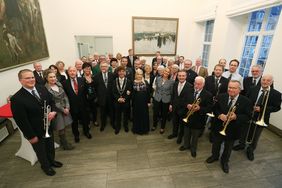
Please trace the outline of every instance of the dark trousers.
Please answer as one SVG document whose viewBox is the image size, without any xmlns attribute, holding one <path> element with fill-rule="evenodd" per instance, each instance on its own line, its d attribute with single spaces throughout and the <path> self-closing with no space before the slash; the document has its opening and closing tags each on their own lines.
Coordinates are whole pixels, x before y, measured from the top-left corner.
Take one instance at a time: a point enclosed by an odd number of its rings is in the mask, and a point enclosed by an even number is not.
<svg viewBox="0 0 282 188">
<path fill-rule="evenodd" d="M 191 152 L 196 152 L 198 143 L 198 139 L 201 132 L 201 129 L 193 129 L 186 125 L 184 125 L 184 147 L 186 148 L 190 148 L 191 150 Z"/>
<path fill-rule="evenodd" d="M 106 124 L 107 115 L 109 116 L 110 120 L 110 122 L 113 129 L 114 127 L 114 110 L 113 103 L 111 103 L 111 102 L 107 100 L 106 104 L 105 105 L 101 105 L 99 106 L 100 110 L 101 127 L 101 128 L 105 128 Z"/>
<path fill-rule="evenodd" d="M 79 120 L 83 127 L 83 130 L 84 134 L 88 134 L 89 132 L 89 117 L 87 113 L 87 111 L 81 111 L 77 112 L 71 112 L 72 120 L 73 118 L 72 127 L 72 132 L 75 137 L 78 137 L 79 136 L 78 123 Z"/>
<path fill-rule="evenodd" d="M 160 116 L 161 120 L 161 129 L 164 129 L 165 127 L 166 122 L 167 120 L 169 108 L 169 103 L 164 103 L 161 101 L 159 102 L 155 100 L 153 102 L 153 126 L 156 127 L 157 127 L 157 124 Z"/>
<path fill-rule="evenodd" d="M 182 119 L 182 117 L 177 114 L 175 110 L 173 113 L 173 133 L 171 133 L 175 136 L 178 136 L 178 139 L 181 140 L 182 140 L 182 138 L 184 134 L 184 127 Z"/>
<path fill-rule="evenodd" d="M 37 143 L 33 144 L 32 145 L 33 148 L 37 156 L 38 160 L 41 165 L 41 168 L 44 169 L 50 168 L 52 163 L 54 162 L 55 154 L 54 143 L 54 139 L 53 135 L 49 138 L 39 138 L 39 140 Z"/>
<path fill-rule="evenodd" d="M 263 127 L 256 125 L 252 123 L 250 131 L 248 136 L 248 140 L 251 140 L 253 136 L 253 138 L 252 143 L 248 146 L 254 151 L 256 149 L 260 136 L 263 130 Z"/>
<path fill-rule="evenodd" d="M 128 128 L 129 112 L 129 106 L 131 106 L 127 103 L 122 103 L 124 104 L 119 103 L 115 103 L 115 117 L 116 119 L 115 130 L 118 131 L 121 129 L 121 120 L 123 117 L 123 124 L 124 128 Z"/>
<path fill-rule="evenodd" d="M 91 118 L 93 122 L 93 123 L 97 121 L 97 103 L 93 101 L 88 101 L 89 106 L 89 110 L 92 116 L 92 118 Z"/>
<path fill-rule="evenodd" d="M 229 159 L 231 155 L 232 150 L 234 142 L 234 140 L 228 140 L 223 136 L 217 133 L 215 135 L 214 133 L 214 138 L 212 146 L 212 156 L 215 158 L 219 158 L 221 146 L 221 145 L 224 141 L 224 150 L 221 157 L 221 161 L 224 163 L 228 163 Z"/>
</svg>

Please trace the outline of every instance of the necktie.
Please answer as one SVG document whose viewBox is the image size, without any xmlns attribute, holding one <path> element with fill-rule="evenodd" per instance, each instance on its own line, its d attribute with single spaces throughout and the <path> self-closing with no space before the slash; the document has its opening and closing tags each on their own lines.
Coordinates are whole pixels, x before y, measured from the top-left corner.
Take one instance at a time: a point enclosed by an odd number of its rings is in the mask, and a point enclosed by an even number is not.
<svg viewBox="0 0 282 188">
<path fill-rule="evenodd" d="M 256 85 L 256 81 L 255 77 L 252 81 L 252 86 L 255 86 Z"/>
<path fill-rule="evenodd" d="M 102 73 L 104 74 L 104 82 L 107 89 L 108 80 L 107 75 L 106 73 Z"/>
<path fill-rule="evenodd" d="M 37 99 L 37 101 L 41 102 L 41 101 L 40 97 L 36 94 L 35 90 L 33 90 L 31 91 L 33 96 Z"/>
<path fill-rule="evenodd" d="M 43 73 L 39 72 L 39 76 L 42 78 L 43 78 L 42 74 Z"/>
<path fill-rule="evenodd" d="M 196 100 L 197 99 L 198 91 L 195 91 L 194 94 L 194 100 Z"/>
<path fill-rule="evenodd" d="M 182 90 L 182 83 L 179 83 L 178 88 L 178 96 L 179 96 Z"/>
<path fill-rule="evenodd" d="M 75 94 L 78 94 L 78 84 L 75 78 L 73 79 L 73 83 Z"/>
<path fill-rule="evenodd" d="M 215 89 L 217 90 L 218 89 L 218 85 L 219 79 L 217 78 L 215 78 Z"/>
<path fill-rule="evenodd" d="M 228 109 L 230 109 L 233 103 L 233 100 L 235 99 L 231 98 L 230 99 L 230 100 L 228 104 Z"/>
<path fill-rule="evenodd" d="M 230 74 L 228 78 L 229 82 L 231 80 L 232 76 L 232 74 Z"/>
<path fill-rule="evenodd" d="M 199 73 L 198 70 L 199 72 L 199 67 L 197 65 L 196 67 L 196 73 L 199 74 Z"/>
<path fill-rule="evenodd" d="M 257 101 L 256 107 L 257 106 L 262 106 L 264 102 L 263 99 L 264 101 L 265 96 L 267 91 L 265 90 L 261 90 L 262 92 Z"/>
</svg>

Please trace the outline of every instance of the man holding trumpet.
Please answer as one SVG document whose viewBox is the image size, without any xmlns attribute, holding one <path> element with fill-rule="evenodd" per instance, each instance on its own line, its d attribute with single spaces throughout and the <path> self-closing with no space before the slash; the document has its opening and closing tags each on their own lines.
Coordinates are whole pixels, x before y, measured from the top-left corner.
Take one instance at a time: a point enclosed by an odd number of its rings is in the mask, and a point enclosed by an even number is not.
<svg viewBox="0 0 282 188">
<path fill-rule="evenodd" d="M 270 86 L 273 84 L 273 76 L 269 74 L 264 74 L 261 79 L 261 84 L 257 87 L 251 88 L 247 95 L 250 100 L 253 107 L 253 111 L 251 121 L 248 128 L 247 128 L 242 132 L 240 140 L 238 145 L 237 145 L 232 149 L 236 150 L 240 150 L 245 148 L 245 142 L 247 145 L 247 157 L 250 161 L 254 161 L 254 150 L 256 149 L 259 139 L 264 127 L 266 127 L 269 123 L 270 113 L 279 111 L 281 108 L 281 93 Z"/>
<path fill-rule="evenodd" d="M 215 117 L 215 122 L 212 126 L 212 130 L 214 135 L 214 138 L 212 146 L 212 155 L 205 161 L 208 163 L 213 163 L 219 159 L 221 145 L 224 141 L 224 150 L 221 157 L 221 165 L 223 172 L 228 173 L 229 171 L 229 167 L 228 163 L 231 155 L 233 145 L 235 140 L 239 138 L 241 130 L 241 127 L 246 125 L 250 117 L 251 111 L 251 107 L 249 99 L 239 94 L 241 90 L 241 85 L 239 81 L 235 80 L 231 80 L 228 85 L 228 89 L 227 93 L 221 94 L 218 96 L 218 100 L 215 105 L 214 111 Z"/>
</svg>

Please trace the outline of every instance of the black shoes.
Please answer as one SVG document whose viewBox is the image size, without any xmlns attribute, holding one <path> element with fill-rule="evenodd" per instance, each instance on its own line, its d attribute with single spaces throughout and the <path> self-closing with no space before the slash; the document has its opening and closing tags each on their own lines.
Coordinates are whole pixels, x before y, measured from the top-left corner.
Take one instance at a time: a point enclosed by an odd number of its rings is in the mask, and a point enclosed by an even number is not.
<svg viewBox="0 0 282 188">
<path fill-rule="evenodd" d="M 105 128 L 106 127 L 101 126 L 103 127 L 100 127 L 100 132 L 103 132 Z"/>
<path fill-rule="evenodd" d="M 89 139 L 93 138 L 91 137 L 93 136 L 89 133 L 85 133 L 87 134 L 83 134 Z"/>
<path fill-rule="evenodd" d="M 119 130 L 115 130 L 115 133 L 116 135 L 119 134 Z"/>
<path fill-rule="evenodd" d="M 57 168 L 61 168 L 63 165 L 64 164 L 58 161 L 54 161 L 51 165 L 53 167 Z"/>
<path fill-rule="evenodd" d="M 244 150 L 245 146 L 244 144 L 239 144 L 233 147 L 234 152 L 235 151 Z"/>
<path fill-rule="evenodd" d="M 178 138 L 176 142 L 177 144 L 181 144 L 182 140 L 181 138 Z"/>
<path fill-rule="evenodd" d="M 129 132 L 129 129 L 126 125 L 124 128 L 125 132 Z"/>
<path fill-rule="evenodd" d="M 219 160 L 217 159 L 219 158 L 216 158 L 212 156 L 211 156 L 207 159 L 206 160 L 207 163 L 212 163 Z"/>
<path fill-rule="evenodd" d="M 172 139 L 177 137 L 178 136 L 172 134 L 167 137 L 168 139 Z"/>
<path fill-rule="evenodd" d="M 224 173 L 229 173 L 229 167 L 228 163 L 222 162 L 221 161 L 221 166 Z"/>
<path fill-rule="evenodd" d="M 254 156 L 253 149 L 250 147 L 247 148 L 247 152 L 246 155 L 247 153 L 247 158 L 251 161 L 255 160 L 254 159 Z"/>
<path fill-rule="evenodd" d="M 190 148 L 186 148 L 186 147 L 182 145 L 183 146 L 179 147 L 179 151 L 184 151 L 189 149 Z"/>
<path fill-rule="evenodd" d="M 156 127 L 154 125 L 151 129 L 151 131 L 155 131 L 156 129 Z"/>
<path fill-rule="evenodd" d="M 164 129 L 160 129 L 160 134 L 163 134 L 165 132 Z"/>
<path fill-rule="evenodd" d="M 79 136 L 75 136 L 74 141 L 75 139 L 75 143 L 79 143 L 80 141 L 80 140 Z"/>
<path fill-rule="evenodd" d="M 191 155 L 194 159 L 196 156 L 196 152 L 195 151 L 191 151 Z"/>
<path fill-rule="evenodd" d="M 54 171 L 51 167 L 49 168 L 42 168 L 43 172 L 47 175 L 50 176 L 54 176 L 56 174 L 55 169 Z"/>
</svg>

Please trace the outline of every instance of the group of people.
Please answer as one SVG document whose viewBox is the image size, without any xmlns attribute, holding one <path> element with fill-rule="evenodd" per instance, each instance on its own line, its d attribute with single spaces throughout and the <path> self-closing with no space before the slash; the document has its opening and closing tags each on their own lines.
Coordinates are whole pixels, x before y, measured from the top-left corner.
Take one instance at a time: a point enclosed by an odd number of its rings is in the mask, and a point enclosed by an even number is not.
<svg viewBox="0 0 282 188">
<path fill-rule="evenodd" d="M 221 144 L 224 143 L 224 150 L 221 156 L 221 168 L 226 173 L 230 172 L 228 164 L 232 149 L 237 150 L 246 149 L 248 160 L 254 160 L 254 154 L 263 126 L 257 126 L 255 122 L 262 117 L 265 124 L 269 124 L 270 113 L 279 111 L 281 103 L 281 93 L 273 88 L 273 76 L 268 74 L 262 75 L 262 67 L 258 65 L 252 66 L 251 70 L 252 76 L 243 79 L 237 72 L 239 61 L 235 59 L 230 61 L 229 70 L 225 69 L 226 59 L 220 59 L 211 75 L 208 75 L 207 68 L 203 67 L 201 59 L 197 59 L 194 66 L 191 60 L 179 56 L 175 60 L 163 58 L 158 51 L 151 64 L 135 56 L 131 48 L 127 57 L 118 53 L 115 59 L 111 54 L 107 57 L 103 55 L 94 54 L 94 56 L 84 57 L 76 61 L 74 66 L 69 66 L 65 71 L 64 62 L 59 61 L 44 71 L 40 63 L 34 63 L 34 71 L 25 68 L 17 74 L 22 87 L 11 99 L 11 106 L 15 121 L 33 147 L 43 170 L 48 175 L 55 175 L 54 167 L 61 167 L 62 163 L 54 160 L 54 137 L 44 137 L 47 125 L 43 120 L 46 116 L 51 122 L 49 134 L 53 135 L 53 129 L 57 131 L 63 149 L 70 150 L 75 147 L 66 139 L 65 132 L 66 125 L 71 125 L 75 143 L 80 142 L 79 124 L 82 125 L 84 135 L 89 139 L 93 138 L 90 132 L 90 121 L 95 126 L 100 126 L 100 131 L 104 131 L 108 120 L 116 135 L 120 133 L 122 125 L 125 132 L 129 132 L 129 120 L 133 121 L 131 131 L 135 134 L 143 135 L 156 130 L 160 124 L 159 134 L 164 134 L 168 118 L 172 120 L 172 132 L 167 139 L 176 139 L 177 144 L 182 144 L 178 150 L 183 151 L 190 150 L 192 157 L 197 157 L 198 138 L 203 134 L 206 124 L 210 121 L 210 139 L 212 143 L 212 154 L 205 162 L 210 163 L 219 160 Z M 149 108 L 152 104 L 153 120 L 150 127 Z M 51 112 L 47 114 L 43 107 L 44 103 L 51 106 Z M 213 114 L 213 118 L 208 118 L 207 113 Z M 233 146 L 236 140 L 240 140 L 238 145 Z M 100 114 L 99 124 L 96 115 Z"/>
</svg>

